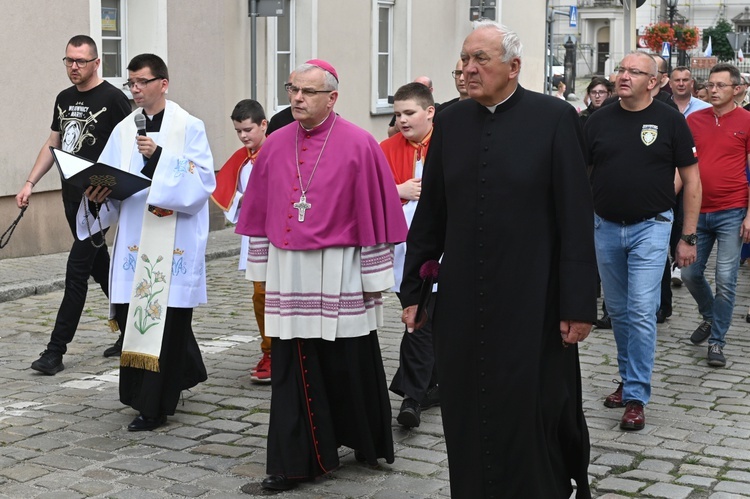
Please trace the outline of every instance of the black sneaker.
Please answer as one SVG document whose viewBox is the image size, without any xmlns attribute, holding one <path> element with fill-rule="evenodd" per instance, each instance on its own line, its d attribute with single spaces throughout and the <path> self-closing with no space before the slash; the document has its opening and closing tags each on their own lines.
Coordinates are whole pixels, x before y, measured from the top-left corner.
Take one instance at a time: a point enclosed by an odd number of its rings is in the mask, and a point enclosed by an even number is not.
<svg viewBox="0 0 750 499">
<path fill-rule="evenodd" d="M 712 323 L 708 321 L 703 321 L 693 333 L 690 338 L 691 342 L 696 345 L 699 345 L 703 343 L 710 337 L 711 333 L 711 327 Z"/>
<path fill-rule="evenodd" d="M 440 402 L 439 395 L 439 385 L 436 385 L 430 388 L 429 388 L 425 396 L 421 402 L 420 400 L 420 406 L 422 410 L 428 409 L 432 407 L 439 406 Z"/>
<path fill-rule="evenodd" d="M 726 364 L 726 360 L 721 346 L 717 344 L 712 344 L 714 345 L 709 345 L 708 350 L 707 360 L 709 365 L 715 367 L 724 367 Z"/>
<path fill-rule="evenodd" d="M 46 350 L 40 354 L 40 358 L 33 362 L 30 368 L 47 375 L 53 375 L 65 369 L 62 360 L 62 354 Z"/>
<path fill-rule="evenodd" d="M 403 400 L 400 409 L 400 411 L 397 417 L 397 422 L 404 427 L 409 428 L 418 427 L 420 424 L 420 417 L 421 411 L 419 402 L 414 399 L 408 397 Z"/>
</svg>

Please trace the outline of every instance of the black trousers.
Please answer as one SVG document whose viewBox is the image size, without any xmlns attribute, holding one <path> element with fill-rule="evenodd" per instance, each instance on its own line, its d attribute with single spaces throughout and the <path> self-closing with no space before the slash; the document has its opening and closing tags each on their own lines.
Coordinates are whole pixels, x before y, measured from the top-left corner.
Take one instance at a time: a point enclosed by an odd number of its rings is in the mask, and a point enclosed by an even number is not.
<svg viewBox="0 0 750 499">
<path fill-rule="evenodd" d="M 410 333 L 405 330 L 401 340 L 399 358 L 399 366 L 393 378 L 389 390 L 403 397 L 409 397 L 418 401 L 422 401 L 426 395 L 428 390 L 438 383 L 432 332 L 432 320 L 436 293 L 434 293 L 427 310 L 428 319 L 423 327 Z"/>
<path fill-rule="evenodd" d="M 105 295 L 108 296 L 110 258 L 106 244 L 99 248 L 93 246 L 90 239 L 80 241 L 76 236 L 76 218 L 79 202 L 63 201 L 65 211 L 65 215 L 73 235 L 74 241 L 67 260 L 64 295 L 56 319 L 47 350 L 65 354 L 67 350 L 67 344 L 71 342 L 77 329 L 86 300 L 89 276 L 93 277 L 100 286 Z M 93 239 L 99 243 L 100 235 L 95 234 Z"/>
<path fill-rule="evenodd" d="M 674 261 L 676 248 L 682 234 L 683 228 L 682 201 L 683 197 L 681 191 L 677 197 L 677 204 L 675 208 L 675 214 L 670 239 L 669 254 L 666 263 L 664 272 L 661 283 L 661 309 L 666 311 L 671 312 L 672 308 L 671 273 L 672 267 L 669 256 L 670 254 Z"/>
</svg>

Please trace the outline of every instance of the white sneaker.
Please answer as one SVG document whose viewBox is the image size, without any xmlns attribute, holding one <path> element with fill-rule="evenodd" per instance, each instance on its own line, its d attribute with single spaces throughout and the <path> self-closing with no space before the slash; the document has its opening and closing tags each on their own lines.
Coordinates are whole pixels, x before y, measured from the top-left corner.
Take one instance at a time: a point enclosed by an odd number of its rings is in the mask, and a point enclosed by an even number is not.
<svg viewBox="0 0 750 499">
<path fill-rule="evenodd" d="M 683 282 L 681 278 L 681 269 L 678 267 L 674 267 L 671 273 L 671 282 L 672 286 L 677 287 L 678 287 L 682 286 Z"/>
</svg>

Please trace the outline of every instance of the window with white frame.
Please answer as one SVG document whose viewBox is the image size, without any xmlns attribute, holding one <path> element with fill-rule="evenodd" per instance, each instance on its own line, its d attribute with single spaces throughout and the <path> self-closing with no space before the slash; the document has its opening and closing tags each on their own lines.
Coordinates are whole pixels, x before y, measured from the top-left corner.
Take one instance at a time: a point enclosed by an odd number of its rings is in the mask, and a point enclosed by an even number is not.
<svg viewBox="0 0 750 499">
<path fill-rule="evenodd" d="M 374 77 L 374 111 L 390 111 L 391 106 L 388 102 L 388 97 L 393 93 L 393 43 L 394 21 L 394 0 L 377 0 L 374 15 L 377 25 L 373 32 L 374 36 L 373 45 L 375 49 L 375 63 L 376 73 Z"/>
<path fill-rule="evenodd" d="M 101 0 L 101 16 L 102 44 L 100 56 L 102 63 L 102 74 L 104 78 L 111 78 L 115 79 L 124 78 L 125 56 L 125 41 L 124 37 L 126 16 L 124 11 L 125 5 L 125 0 Z"/>
<path fill-rule="evenodd" d="M 275 62 L 275 85 L 274 85 L 276 97 L 275 108 L 278 109 L 288 106 L 289 102 L 286 91 L 284 87 L 293 68 L 293 57 L 292 48 L 294 45 L 294 4 L 293 0 L 284 0 L 284 15 L 276 18 Z"/>
</svg>

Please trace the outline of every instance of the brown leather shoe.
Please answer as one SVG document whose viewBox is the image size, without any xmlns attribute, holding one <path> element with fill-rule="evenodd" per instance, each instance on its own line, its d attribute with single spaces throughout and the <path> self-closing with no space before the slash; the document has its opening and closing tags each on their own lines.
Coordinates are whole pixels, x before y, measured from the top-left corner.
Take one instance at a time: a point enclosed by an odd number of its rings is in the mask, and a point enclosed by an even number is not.
<svg viewBox="0 0 750 499">
<path fill-rule="evenodd" d="M 628 431 L 635 431 L 643 429 L 645 426 L 645 414 L 643 405 L 637 401 L 628 402 L 620 423 L 620 429 Z"/>
<path fill-rule="evenodd" d="M 622 400 L 623 383 L 619 381 L 618 388 L 613 393 L 606 397 L 604 401 L 604 406 L 609 408 L 613 408 L 624 407 Z"/>
</svg>

